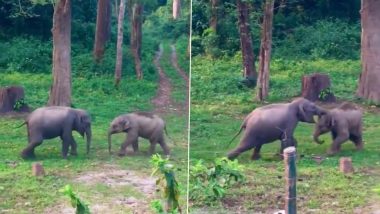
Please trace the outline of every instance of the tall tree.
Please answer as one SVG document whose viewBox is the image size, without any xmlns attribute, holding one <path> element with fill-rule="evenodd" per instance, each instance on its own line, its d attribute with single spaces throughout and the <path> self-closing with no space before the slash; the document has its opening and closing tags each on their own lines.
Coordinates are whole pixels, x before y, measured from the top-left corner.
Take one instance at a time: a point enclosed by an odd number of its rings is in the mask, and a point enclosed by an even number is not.
<svg viewBox="0 0 380 214">
<path fill-rule="evenodd" d="M 243 77 L 250 79 L 256 80 L 257 78 L 257 73 L 255 69 L 254 58 L 254 56 L 252 44 L 252 40 L 250 31 L 249 20 L 249 6 L 247 2 L 243 0 L 236 0 L 237 6 L 238 18 L 238 22 L 240 38 L 240 44 L 242 53 L 243 61 Z"/>
<path fill-rule="evenodd" d="M 106 42 L 109 40 L 111 23 L 111 0 L 98 0 L 97 11 L 96 31 L 95 33 L 94 54 L 94 58 L 96 62 L 99 62 L 102 58 L 104 54 Z"/>
<path fill-rule="evenodd" d="M 121 0 L 120 3 L 118 17 L 118 26 L 117 45 L 116 57 L 115 76 L 115 86 L 118 87 L 121 79 L 122 67 L 122 55 L 123 35 L 123 25 L 124 21 L 125 5 L 125 1 L 127 0 Z"/>
<path fill-rule="evenodd" d="M 52 64 L 53 82 L 51 89 L 49 98 L 48 105 L 67 106 L 71 106 L 71 0 L 59 0 L 55 5 L 53 17 L 53 25 L 52 29 L 53 39 L 53 60 Z"/>
<path fill-rule="evenodd" d="M 131 30 L 131 38 L 130 36 L 131 44 L 131 50 L 134 58 L 135 64 L 135 68 L 137 79 L 142 79 L 143 77 L 143 73 L 141 65 L 141 55 L 142 35 L 142 21 L 143 5 L 140 3 L 134 3 L 132 7 L 131 20 L 132 29 Z"/>
<path fill-rule="evenodd" d="M 271 56 L 272 36 L 273 14 L 274 4 L 274 0 L 266 0 L 264 10 L 262 28 L 261 43 L 259 57 L 259 69 L 257 83 L 257 91 L 256 98 L 258 101 L 262 101 L 268 97 L 269 84 L 270 60 Z"/>
<path fill-rule="evenodd" d="M 380 60 L 380 30 L 379 26 L 380 20 L 380 0 L 361 0 L 361 23 L 362 27 L 361 44 L 361 51 L 362 71 L 359 82 L 359 86 L 357 92 L 357 96 L 365 98 L 376 103 L 380 103 Z"/>
<path fill-rule="evenodd" d="M 215 32 L 217 32 L 218 15 L 218 12 L 219 0 L 211 0 L 211 15 L 209 23 L 211 29 Z"/>
<path fill-rule="evenodd" d="M 180 15 L 181 4 L 180 0 L 173 0 L 172 11 L 173 19 L 177 19 Z"/>
</svg>

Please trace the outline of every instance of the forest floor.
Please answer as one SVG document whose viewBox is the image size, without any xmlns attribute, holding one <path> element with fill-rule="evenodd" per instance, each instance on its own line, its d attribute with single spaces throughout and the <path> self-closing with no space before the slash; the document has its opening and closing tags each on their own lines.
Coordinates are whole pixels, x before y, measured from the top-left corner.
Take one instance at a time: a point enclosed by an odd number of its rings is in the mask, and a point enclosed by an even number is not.
<svg viewBox="0 0 380 214">
<path fill-rule="evenodd" d="M 152 200 L 161 200 L 163 194 L 156 185 L 156 176 L 151 176 L 152 168 L 150 157 L 147 153 L 149 145 L 148 140 L 140 139 L 140 151 L 135 154 L 128 152 L 126 158 L 108 154 L 106 139 L 106 131 L 111 120 L 116 116 L 123 113 L 137 111 L 155 111 L 165 119 L 171 140 L 168 141 L 171 152 L 170 162 L 174 164 L 176 171 L 184 173 L 176 173 L 181 192 L 180 201 L 181 206 L 185 210 L 187 174 L 188 135 L 187 124 L 188 117 L 185 106 L 187 94 L 186 82 L 171 63 L 169 44 L 165 43 L 157 61 L 161 66 L 160 75 L 163 80 L 159 83 L 144 79 L 137 82 L 134 77 L 123 78 L 119 91 L 114 89 L 112 76 L 88 77 L 73 77 L 73 100 L 75 107 L 88 110 L 93 118 L 92 131 L 93 135 L 91 152 L 87 157 L 84 153 L 84 141 L 74 131 L 73 134 L 78 143 L 78 156 L 74 157 L 69 156 L 67 160 L 62 159 L 60 155 L 60 141 L 56 139 L 48 140 L 36 149 L 36 160 L 22 160 L 19 154 L 27 142 L 25 127 L 19 128 L 13 128 L 23 122 L 23 118 L 11 116 L 0 117 L 0 189 L 0 213 L 74 213 L 68 198 L 58 191 L 68 183 L 72 186 L 74 191 L 84 202 L 88 203 L 92 213 L 153 213 L 151 204 Z M 51 80 L 51 74 L 35 74 L 14 72 L 4 74 L 0 81 L 0 85 L 22 85 L 25 89 L 27 103 L 32 107 L 36 108 L 45 104 L 47 100 L 47 93 Z M 42 177 L 35 177 L 31 175 L 31 164 L 37 161 L 44 165 L 46 175 Z M 114 135 L 114 151 L 118 148 L 126 135 Z M 157 152 L 161 155 L 161 148 L 157 148 Z M 164 108 L 167 104 L 173 107 Z M 154 99 L 160 105 L 155 105 Z"/>
<path fill-rule="evenodd" d="M 378 202 L 380 197 L 374 190 L 380 187 L 380 147 L 379 140 L 380 136 L 379 107 L 357 101 L 354 97 L 357 78 L 360 72 L 360 61 L 342 60 L 321 60 L 309 61 L 274 59 L 271 64 L 270 97 L 267 104 L 252 101 L 254 91 L 244 87 L 239 84 L 241 60 L 236 58 L 216 60 L 210 60 L 203 56 L 192 58 L 191 131 L 190 168 L 201 158 L 206 165 L 210 165 L 217 158 L 223 157 L 239 143 L 238 137 L 228 148 L 227 143 L 238 130 L 245 116 L 255 108 L 271 103 L 288 102 L 300 94 L 302 75 L 317 71 L 330 74 L 333 92 L 341 100 L 355 102 L 363 108 L 364 114 L 363 120 L 364 124 L 363 138 L 365 146 L 363 151 L 356 151 L 354 145 L 349 142 L 343 143 L 341 153 L 331 157 L 326 157 L 326 152 L 330 145 L 331 137 L 327 134 L 320 137 L 327 143 L 320 145 L 313 142 L 312 136 L 314 124 L 299 123 L 295 132 L 295 137 L 298 141 L 297 176 L 297 209 L 299 213 L 331 214 L 350 213 L 365 213 L 371 214 L 379 212 Z M 212 202 L 198 201 L 198 197 L 190 192 L 191 203 L 190 207 L 191 213 L 259 213 L 272 214 L 284 208 L 285 183 L 284 176 L 284 163 L 277 155 L 280 147 L 278 141 L 264 145 L 261 150 L 262 158 L 256 161 L 250 161 L 251 152 L 246 152 L 240 155 L 237 159 L 244 169 L 245 183 L 237 184 L 226 190 L 226 195 L 222 200 Z M 344 175 L 339 170 L 339 161 L 340 157 L 351 157 L 355 170 L 354 174 Z M 322 162 L 315 160 L 315 156 L 325 157 Z M 190 181 L 190 187 L 196 182 Z"/>
</svg>

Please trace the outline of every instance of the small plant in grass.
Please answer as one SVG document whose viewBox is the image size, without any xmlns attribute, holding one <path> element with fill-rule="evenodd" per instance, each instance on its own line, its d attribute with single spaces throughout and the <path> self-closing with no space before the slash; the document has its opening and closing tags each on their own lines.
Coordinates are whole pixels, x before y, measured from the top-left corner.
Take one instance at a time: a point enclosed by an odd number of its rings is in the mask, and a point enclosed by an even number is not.
<svg viewBox="0 0 380 214">
<path fill-rule="evenodd" d="M 211 204 L 216 202 L 223 198 L 226 194 L 226 191 L 236 183 L 242 183 L 244 180 L 243 170 L 243 166 L 239 164 L 237 160 L 232 161 L 226 158 L 217 158 L 212 166 L 208 167 L 204 164 L 202 160 L 197 161 L 195 165 L 190 168 L 190 187 L 189 191 L 190 199 L 194 201 L 194 203 L 201 204 Z"/>
<path fill-rule="evenodd" d="M 13 108 L 15 111 L 19 111 L 22 107 L 26 105 L 26 103 L 24 99 L 18 99 L 15 103 L 13 107 Z"/>
<path fill-rule="evenodd" d="M 373 189 L 373 191 L 375 191 L 380 197 L 380 183 L 378 186 Z"/>
<path fill-rule="evenodd" d="M 71 201 L 71 205 L 75 208 L 76 208 L 76 214 L 90 214 L 90 211 L 88 205 L 81 200 L 73 191 L 71 186 L 69 185 L 67 185 L 58 191 L 62 192 L 65 195 L 69 197 Z"/>
<path fill-rule="evenodd" d="M 174 168 L 173 164 L 168 163 L 168 159 L 164 159 L 158 154 L 152 155 L 151 162 L 154 167 L 153 175 L 158 172 L 162 175 L 157 179 L 156 184 L 158 185 L 165 181 L 167 181 L 162 185 L 164 199 L 166 200 L 166 213 L 181 213 L 181 209 L 179 205 L 179 199 L 180 195 L 179 186 L 177 181 L 175 177 Z M 158 201 L 154 201 L 151 205 L 157 213 L 164 213 L 161 205 Z"/>
<path fill-rule="evenodd" d="M 332 94 L 331 88 L 326 88 L 324 89 L 320 92 L 318 96 L 320 100 L 326 100 L 327 97 Z"/>
</svg>

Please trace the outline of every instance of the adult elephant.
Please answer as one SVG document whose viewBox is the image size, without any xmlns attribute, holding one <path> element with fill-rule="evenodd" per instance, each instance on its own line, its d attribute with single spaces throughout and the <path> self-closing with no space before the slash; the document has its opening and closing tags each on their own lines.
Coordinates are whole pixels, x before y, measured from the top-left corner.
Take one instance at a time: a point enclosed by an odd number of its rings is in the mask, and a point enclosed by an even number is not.
<svg viewBox="0 0 380 214">
<path fill-rule="evenodd" d="M 272 104 L 255 109 L 246 117 L 239 131 L 232 140 L 234 140 L 244 128 L 245 132 L 238 147 L 228 153 L 228 158 L 233 159 L 242 153 L 250 149 L 254 149 L 251 159 L 256 160 L 260 158 L 260 150 L 263 144 L 269 143 L 277 140 L 281 140 L 281 153 L 286 146 L 296 146 L 297 142 L 293 135 L 295 129 L 299 121 L 310 123 L 314 123 L 313 115 L 322 115 L 324 110 L 313 103 L 303 98 L 298 98 L 290 103 L 278 104 Z"/>
<path fill-rule="evenodd" d="M 22 158 L 35 158 L 34 149 L 42 143 L 44 139 L 51 139 L 59 136 L 62 141 L 62 156 L 66 159 L 69 149 L 71 155 L 77 155 L 77 145 L 72 135 L 73 130 L 77 131 L 83 138 L 86 134 L 87 142 L 87 154 L 89 153 L 91 142 L 92 133 L 91 132 L 91 120 L 89 115 L 85 110 L 79 109 L 74 109 L 69 107 L 53 106 L 48 107 L 42 107 L 37 109 L 30 114 L 22 125 L 27 124 L 28 140 L 28 145 L 21 153 Z"/>
</svg>

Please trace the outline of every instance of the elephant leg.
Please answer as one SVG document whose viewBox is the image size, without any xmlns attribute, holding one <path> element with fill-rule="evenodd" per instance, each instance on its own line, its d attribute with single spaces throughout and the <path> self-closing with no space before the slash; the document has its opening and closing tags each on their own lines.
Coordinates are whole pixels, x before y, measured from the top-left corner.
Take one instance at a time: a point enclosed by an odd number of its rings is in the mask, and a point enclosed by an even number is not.
<svg viewBox="0 0 380 214">
<path fill-rule="evenodd" d="M 29 158 L 35 158 L 35 154 L 34 151 L 35 147 L 36 147 L 42 144 L 42 140 L 38 141 L 30 142 L 28 145 L 21 153 L 22 158 L 26 159 Z"/>
<path fill-rule="evenodd" d="M 77 156 L 77 142 L 76 144 L 75 140 L 73 140 L 70 145 L 70 155 L 75 156 Z"/>
<path fill-rule="evenodd" d="M 126 139 L 122 145 L 121 146 L 120 150 L 118 154 L 120 156 L 125 156 L 126 154 L 126 150 L 129 145 L 133 145 L 138 143 L 138 134 L 134 133 L 130 132 L 132 133 L 128 133 L 128 135 Z"/>
<path fill-rule="evenodd" d="M 362 150 L 363 148 L 362 136 L 360 135 L 350 135 L 349 139 L 355 144 L 357 150 Z"/>
<path fill-rule="evenodd" d="M 327 154 L 329 155 L 333 155 L 340 151 L 341 145 L 343 143 L 349 139 L 349 134 L 347 133 L 342 133 L 338 135 L 337 135 L 335 139 L 334 138 L 331 148 L 328 150 Z"/>
<path fill-rule="evenodd" d="M 246 151 L 255 147 L 255 143 L 240 143 L 240 145 L 235 149 L 228 153 L 227 158 L 228 156 L 228 159 L 232 160 L 234 159 L 241 154 L 241 153 Z"/>
<path fill-rule="evenodd" d="M 262 145 L 259 145 L 255 147 L 253 153 L 251 157 L 252 160 L 257 160 L 261 158 L 260 152 Z"/>
<path fill-rule="evenodd" d="M 132 144 L 133 150 L 135 153 L 139 151 L 139 146 L 137 141 Z"/>
<path fill-rule="evenodd" d="M 164 152 L 165 155 L 168 156 L 170 155 L 170 150 L 163 138 L 161 138 L 158 143 L 159 143 L 161 147 Z"/>
<path fill-rule="evenodd" d="M 153 155 L 155 152 L 156 144 L 157 144 L 155 140 L 150 140 L 150 142 L 149 155 Z"/>
<path fill-rule="evenodd" d="M 72 147 L 71 149 L 74 149 L 75 153 L 76 151 L 76 143 L 73 137 L 70 132 L 70 134 L 68 134 L 61 136 L 62 142 L 62 156 L 65 160 L 66 159 L 69 151 L 70 147 L 71 146 L 75 144 L 75 148 Z"/>
</svg>

